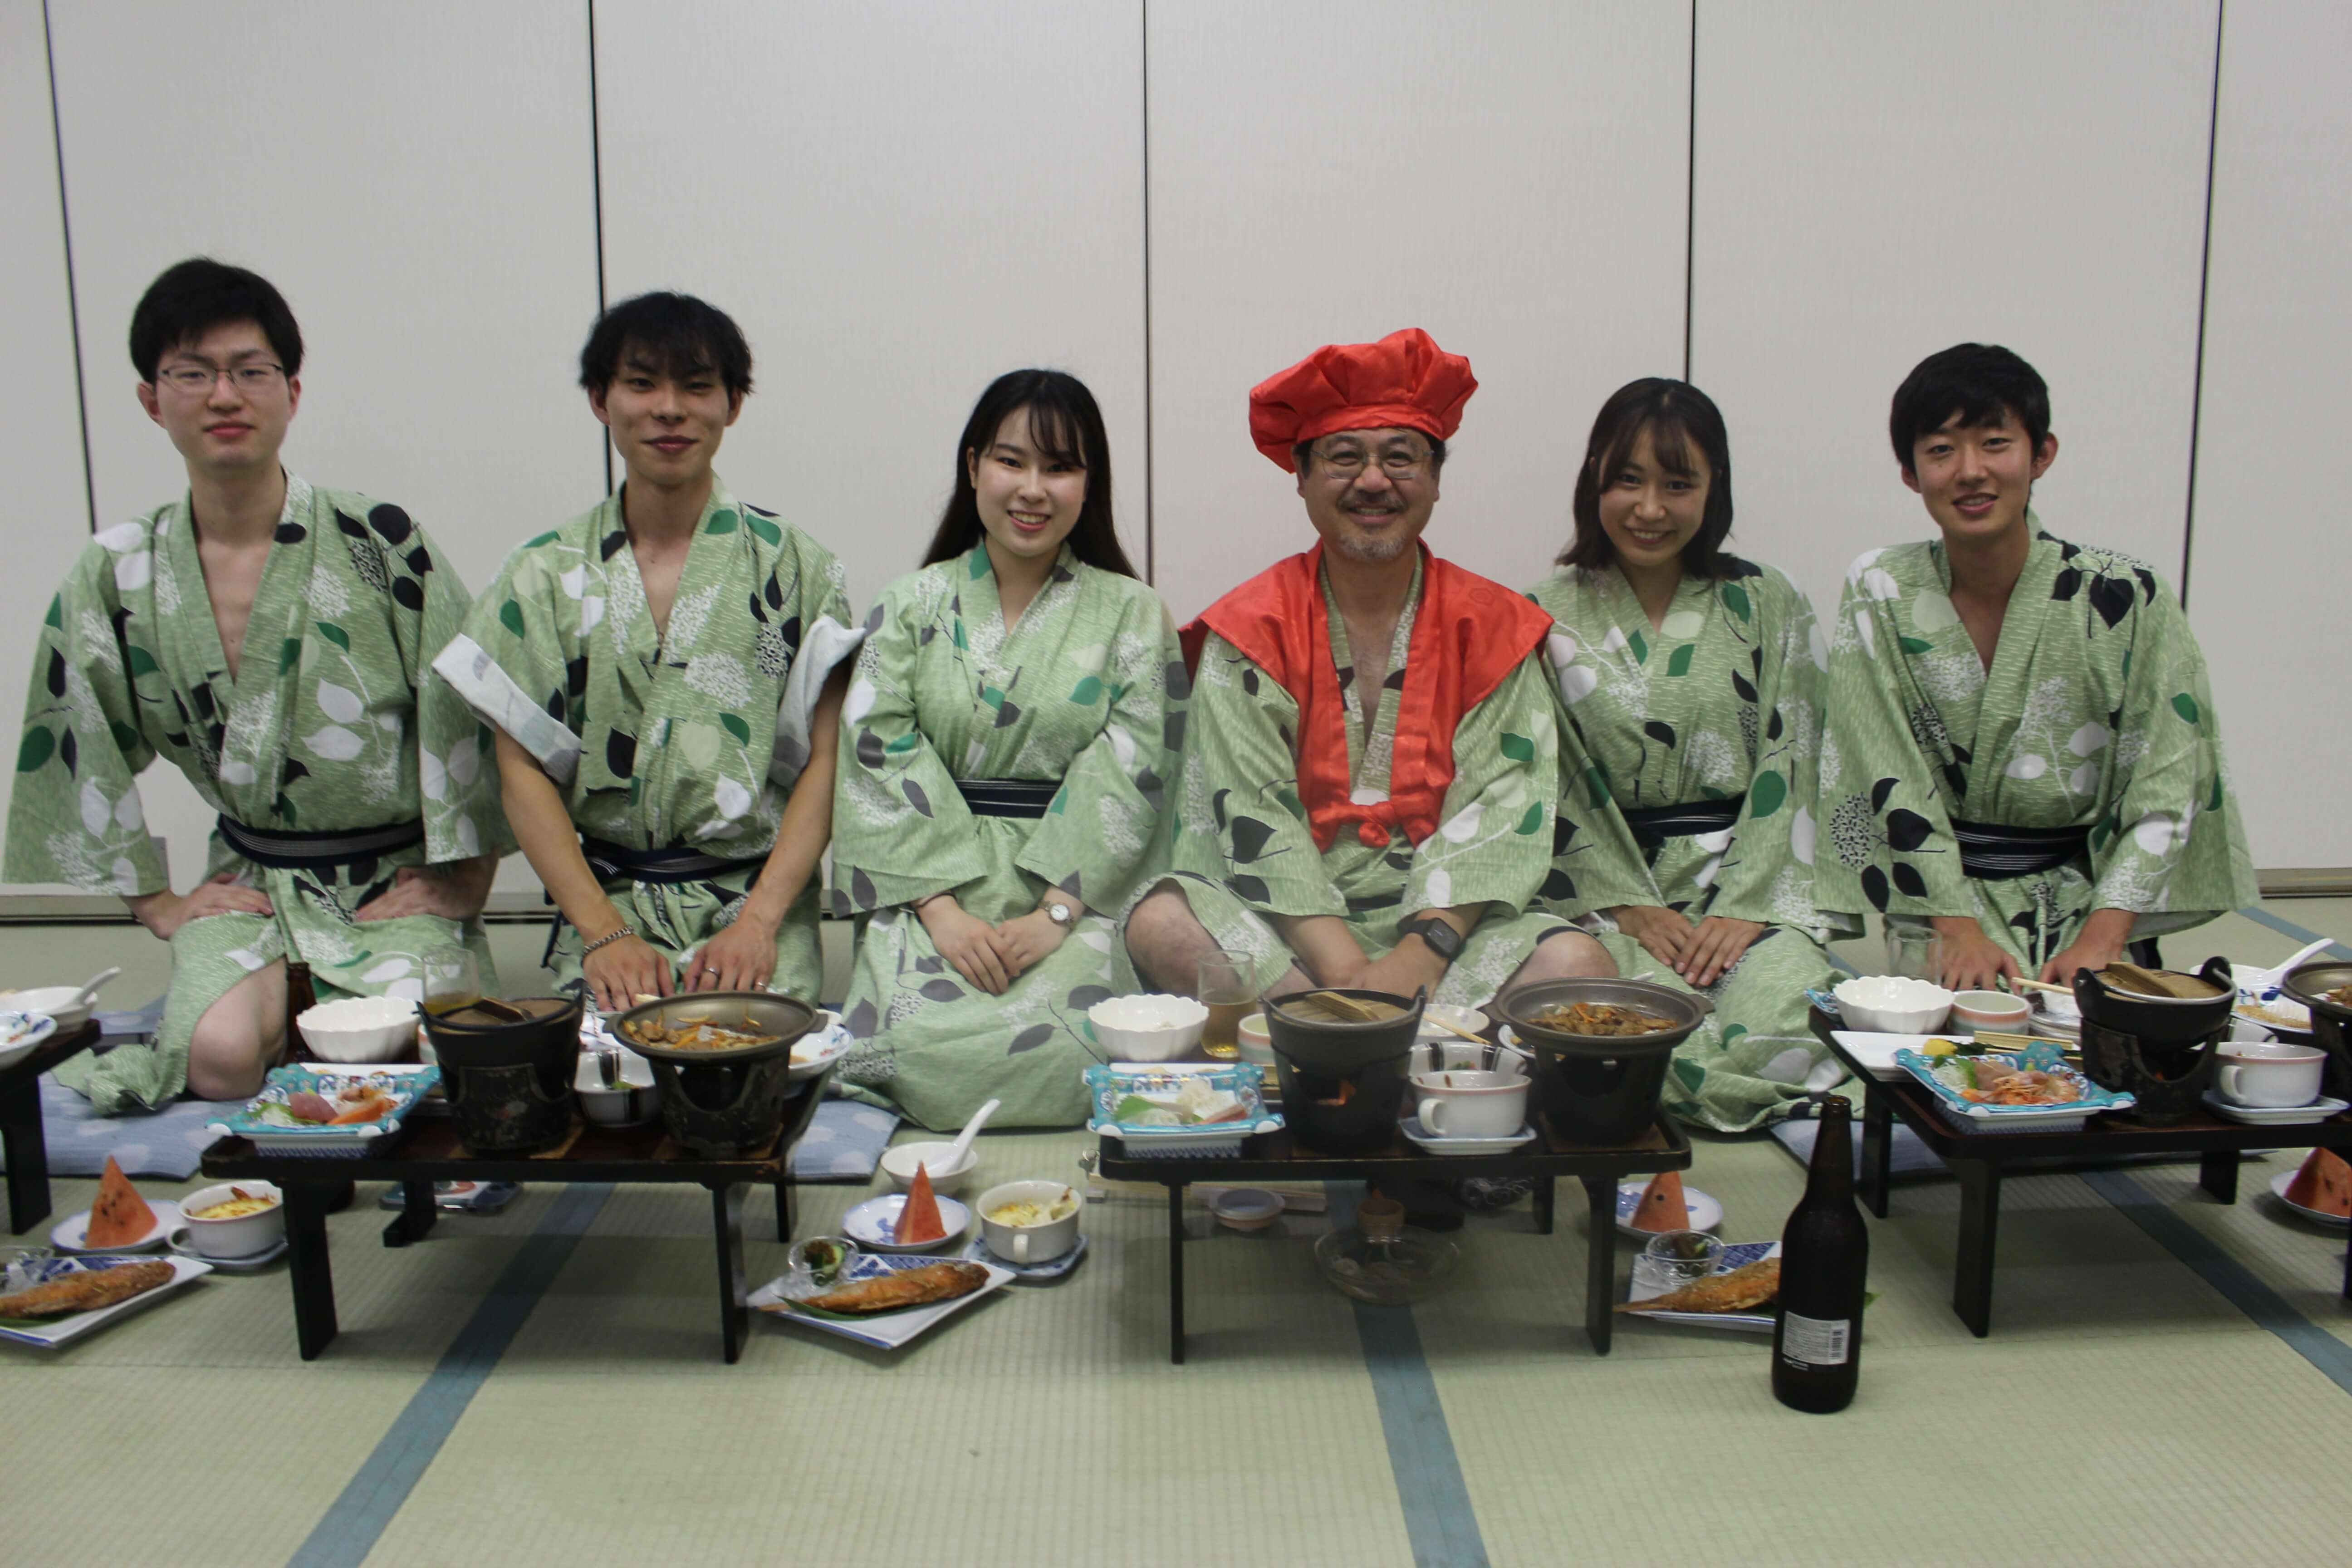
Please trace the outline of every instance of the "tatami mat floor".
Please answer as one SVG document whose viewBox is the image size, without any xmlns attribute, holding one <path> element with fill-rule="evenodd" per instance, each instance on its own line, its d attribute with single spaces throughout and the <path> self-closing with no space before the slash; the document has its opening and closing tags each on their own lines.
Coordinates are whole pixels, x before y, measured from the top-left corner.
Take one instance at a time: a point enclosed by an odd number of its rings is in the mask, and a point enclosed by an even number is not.
<svg viewBox="0 0 2352 1568">
<path fill-rule="evenodd" d="M 331 1223 L 342 1334 L 318 1363 L 297 1360 L 285 1273 L 215 1278 L 60 1354 L 0 1346 L 0 1558 L 87 1561 L 97 1548 L 170 1563 L 739 1563 L 1538 1564 L 1585 1562 L 2295 1564 L 2341 1561 L 2352 1409 L 2352 1314 L 2339 1296 L 2346 1239 L 2293 1221 L 2266 1192 L 2284 1153 L 2247 1164 L 2232 1207 L 2197 1190 L 2194 1164 L 2015 1178 L 2005 1185 L 1993 1337 L 1974 1341 L 1949 1310 L 1957 1188 L 1945 1180 L 1904 1184 L 1872 1235 L 1872 1309 L 1861 1398 L 1839 1418 L 1801 1417 L 1771 1402 L 1761 1341 L 1626 1321 L 1604 1361 L 1580 1332 L 1585 1221 L 1564 1190 L 1558 1235 L 1538 1237 L 1526 1206 L 1470 1224 L 1452 1288 L 1410 1313 L 1360 1310 L 1319 1284 L 1307 1256 L 1321 1222 L 1296 1216 L 1256 1237 L 1211 1232 L 1196 1210 L 1188 1253 L 1190 1362 L 1167 1363 L 1165 1205 L 1122 1190 L 1088 1211 L 1089 1256 L 1064 1283 L 1007 1289 L 903 1352 L 877 1352 L 762 1321 L 739 1365 L 719 1361 L 707 1201 L 699 1190 L 531 1188 L 500 1216 L 446 1216 L 425 1245 L 387 1251 L 373 1189 Z M 1775 1235 L 1803 1172 L 1769 1141 L 1701 1138 L 1692 1179 L 1724 1202 L 1733 1239 Z M 136 932 L 89 928 L 0 933 L 7 974 L 142 958 Z M 2168 944 L 2169 958 L 2273 963 L 2302 944 L 2293 931 L 2236 915 Z M 986 1136 L 980 1180 L 1076 1175 L 1082 1134 Z M 2352 944 L 2352 900 L 2279 900 L 2264 915 Z M 755 1200 L 747 1226 L 753 1279 L 782 1268 L 771 1205 Z M 828 1226 L 866 1187 L 801 1189 L 802 1228 Z M 88 1205 L 92 1182 L 58 1181 L 58 1214 Z M 2154 1235 L 2120 1201 L 2154 1204 Z"/>
</svg>

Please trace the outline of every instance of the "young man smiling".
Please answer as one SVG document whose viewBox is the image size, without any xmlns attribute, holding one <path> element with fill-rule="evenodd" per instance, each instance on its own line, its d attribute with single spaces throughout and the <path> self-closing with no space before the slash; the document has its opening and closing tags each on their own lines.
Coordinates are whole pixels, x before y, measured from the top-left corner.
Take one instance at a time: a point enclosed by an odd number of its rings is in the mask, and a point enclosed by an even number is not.
<svg viewBox="0 0 2352 1568">
<path fill-rule="evenodd" d="M 1824 909 L 1880 910 L 1892 924 L 1929 924 L 1940 938 L 1942 983 L 1961 989 L 2021 976 L 2069 984 L 2078 968 L 2099 969 L 2146 939 L 2194 926 L 2259 898 L 2236 802 L 2230 791 L 2204 662 L 2177 597 L 2152 568 L 2113 552 L 2065 542 L 2043 531 L 2030 505 L 2032 486 L 2057 459 L 2047 388 L 2034 369 L 2007 349 L 1966 343 L 1924 360 L 1895 395 L 1890 433 L 1905 484 L 1923 500 L 1941 538 L 1864 553 L 1850 566 L 1832 647 L 1827 729 L 1818 787 L 1835 853 L 1816 858 L 1816 902 Z"/>
<path fill-rule="evenodd" d="M 469 599 L 422 530 L 397 506 L 314 487 L 283 469 L 278 454 L 301 398 L 302 338 L 281 294 L 252 271 L 195 258 L 160 275 L 135 310 L 130 335 L 141 405 L 184 458 L 189 489 L 181 500 L 99 531 L 50 608 L 39 638 L 8 825 L 7 876 L 121 894 L 142 924 L 173 944 L 173 981 L 154 1046 L 78 1058 L 58 1072 L 104 1112 L 160 1105 L 186 1087 L 210 1100 L 251 1095 L 284 1045 L 289 954 L 311 965 L 321 1001 L 341 994 L 424 996 L 426 967 L 465 946 L 492 979 L 478 915 L 504 835 L 487 735 L 460 704 L 419 697 L 425 661 L 462 624 Z M 178 767 L 219 816 L 199 887 L 176 895 L 146 828 L 135 775 L 159 757 Z"/>
<path fill-rule="evenodd" d="M 1173 873 L 1131 911 L 1126 939 L 1136 966 L 1163 990 L 1192 993 L 1200 960 L 1220 949 L 1245 956 L 1258 994 L 1342 985 L 1477 1006 L 1511 983 L 1615 971 L 1598 943 L 1560 918 L 1528 908 L 1549 870 L 1563 747 L 1585 760 L 1559 733 L 1542 652 L 1550 618 L 1520 595 L 1434 557 L 1419 541 L 1435 509 L 1445 446 L 1475 384 L 1467 363 L 1411 328 L 1373 343 L 1328 346 L 1252 392 L 1252 437 L 1267 458 L 1297 474 L 1297 489 L 1321 543 L 1276 565 L 1219 601 L 1181 635 L 1196 669 L 1177 807 Z"/>
<path fill-rule="evenodd" d="M 813 1002 L 821 974 L 814 872 L 829 835 L 843 660 L 856 646 L 838 563 L 802 531 L 734 498 L 713 472 L 714 456 L 751 388 L 751 355 L 738 327 L 722 311 L 689 296 L 655 292 L 617 304 L 597 322 L 582 354 L 582 386 L 625 467 L 625 483 L 601 505 L 519 548 L 434 669 L 495 731 L 508 814 L 519 843 L 562 913 L 549 952 L 561 982 L 608 1009 L 673 991 L 772 989 Z"/>
</svg>

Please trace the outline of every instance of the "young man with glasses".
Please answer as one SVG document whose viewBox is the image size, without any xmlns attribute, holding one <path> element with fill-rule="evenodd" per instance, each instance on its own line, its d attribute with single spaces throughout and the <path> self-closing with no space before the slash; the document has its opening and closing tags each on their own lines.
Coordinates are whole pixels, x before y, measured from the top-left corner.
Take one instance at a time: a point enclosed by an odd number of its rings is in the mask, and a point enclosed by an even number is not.
<svg viewBox="0 0 2352 1568">
<path fill-rule="evenodd" d="M 2152 568 L 2115 552 L 2068 542 L 2045 532 L 2031 506 L 2032 486 L 2057 459 L 2047 385 L 2031 365 L 2008 349 L 1965 342 L 1923 360 L 1895 395 L 1889 428 L 1903 482 L 1922 499 L 1940 538 L 1868 552 L 1850 566 L 1832 639 L 1819 795 L 1834 853 L 1815 858 L 1816 904 L 1853 914 L 1874 908 L 1894 926 L 1931 926 L 1938 936 L 1942 983 L 1957 990 L 2021 978 L 2069 984 L 2079 968 L 2100 969 L 2130 951 L 2152 963 L 2152 938 L 2254 903 L 2259 897 L 2236 800 L 2229 786 L 2205 665 L 2179 600 Z"/>
<path fill-rule="evenodd" d="M 751 388 L 751 353 L 735 322 L 704 300 L 655 292 L 616 304 L 595 325 L 581 357 L 581 384 L 626 469 L 619 493 L 517 550 L 434 669 L 495 731 L 508 815 L 520 844 L 561 912 L 548 959 L 561 982 L 606 1010 L 682 990 L 773 990 L 814 1003 L 821 973 L 814 873 L 830 835 L 838 717 L 850 653 L 856 647 L 840 567 L 829 552 L 792 524 L 737 500 L 713 472 L 716 452 Z"/>
<path fill-rule="evenodd" d="M 1615 971 L 1599 944 L 1559 917 L 1529 908 L 1550 867 L 1561 768 L 1585 765 L 1559 727 L 1542 653 L 1550 620 L 1523 596 L 1435 557 L 1419 541 L 1437 501 L 1445 447 L 1475 385 L 1468 363 L 1412 328 L 1370 344 L 1328 346 L 1252 392 L 1252 437 L 1267 458 L 1297 475 L 1297 488 L 1320 543 L 1278 563 L 1220 600 L 1181 635 L 1195 667 L 1171 876 L 1136 905 L 1127 923 L 1128 948 L 1139 970 L 1163 990 L 1192 993 L 1201 960 L 1221 950 L 1244 956 L 1259 994 L 1351 986 L 1476 1006 L 1513 983 Z"/>
<path fill-rule="evenodd" d="M 427 966 L 467 949 L 491 977 L 479 914 L 505 836 L 488 736 L 459 703 L 419 701 L 425 662 L 461 626 L 469 598 L 425 534 L 398 506 L 313 486 L 282 468 L 278 454 L 301 397 L 299 330 L 279 292 L 254 272 L 195 258 L 161 274 L 136 307 L 129 337 L 141 405 L 184 458 L 189 489 L 181 499 L 99 531 L 48 609 L 38 639 L 8 819 L 6 876 L 120 894 L 143 925 L 173 944 L 173 981 L 153 1047 L 78 1058 L 58 1072 L 104 1113 L 163 1104 L 184 1088 L 207 1100 L 250 1096 L 285 1045 L 288 960 L 309 963 L 321 1001 L 347 994 L 423 997 Z M 180 769 L 218 816 L 199 886 L 178 895 L 146 826 L 135 776 L 159 757 Z"/>
</svg>

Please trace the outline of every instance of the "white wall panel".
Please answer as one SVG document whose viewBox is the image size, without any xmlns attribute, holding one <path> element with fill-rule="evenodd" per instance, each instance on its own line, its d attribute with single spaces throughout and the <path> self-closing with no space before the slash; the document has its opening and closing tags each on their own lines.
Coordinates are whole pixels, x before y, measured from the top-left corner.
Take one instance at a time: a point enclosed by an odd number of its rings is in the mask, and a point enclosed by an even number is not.
<svg viewBox="0 0 2352 1568">
<path fill-rule="evenodd" d="M 609 298 L 665 287 L 702 296 L 737 319 L 755 353 L 755 390 L 718 461 L 731 489 L 803 527 L 842 557 L 860 611 L 887 582 L 916 568 L 952 483 L 958 436 L 980 391 L 999 373 L 1032 364 L 1064 369 L 1086 381 L 1105 409 L 1123 540 L 1142 565 L 1145 512 L 1140 5 L 1091 0 L 843 6 L 826 0 L 730 0 L 686 7 L 647 0 L 604 0 L 595 7 Z"/>
<path fill-rule="evenodd" d="M 2352 866 L 2352 819 L 2343 810 L 2343 781 L 2352 768 L 2352 731 L 2333 720 L 2352 656 L 2343 591 L 2352 574 L 2340 461 L 2352 405 L 2344 371 L 2352 361 L 2352 110 L 2341 85 L 2352 47 L 2352 10 L 2333 0 L 2231 0 L 2223 43 L 2201 422 L 2189 595 L 2192 619 L 2209 662 L 2256 864 L 2266 868 Z"/>
<path fill-rule="evenodd" d="M 1157 581 L 1174 611 L 1187 616 L 1248 575 L 1314 542 L 1292 481 L 1250 445 L 1245 409 L 1249 387 L 1328 341 L 1366 341 L 1415 324 L 1470 360 L 1481 383 L 1451 453 L 1428 542 L 1439 552 L 1515 586 L 1537 581 L 1568 538 L 1572 482 L 1592 416 L 1607 394 L 1634 376 L 1680 374 L 1683 343 L 1688 8 L 1680 2 L 1605 6 L 1517 3 L 1443 7 L 1370 0 L 1265 6 L 1243 0 L 1197 0 L 1149 12 Z"/>
<path fill-rule="evenodd" d="M 289 466 L 314 481 L 398 500 L 436 536 L 470 586 L 480 588 L 512 545 L 602 493 L 599 430 L 580 407 L 571 363 L 596 305 L 587 17 L 578 0 L 436 1 L 393 5 L 335 0 L 297 6 L 233 0 L 201 6 L 121 0 L 52 10 L 100 517 L 110 521 L 151 507 L 184 488 L 178 455 L 138 407 L 123 339 L 136 298 L 162 268 L 200 251 L 257 268 L 286 292 L 305 332 L 304 399 L 286 450 Z M 176 773 L 157 768 L 142 784 L 184 887 L 195 870 L 207 816 Z"/>
<path fill-rule="evenodd" d="M 2144 555 L 2176 580 L 2182 563 L 2215 15 L 2214 0 L 1982 0 L 1968 6 L 1826 0 L 1701 0 L 1697 16 L 1693 379 L 1725 408 L 1738 475 L 1736 538 L 1743 552 L 1782 567 L 1830 613 L 1845 563 L 1864 548 L 1932 534 L 1933 523 L 1900 479 L 1885 431 L 1891 395 L 1917 360 L 1963 340 L 2004 343 L 2032 362 L 2051 384 L 2061 458 L 2036 494 L 2037 512 L 2055 533 Z"/>
<path fill-rule="evenodd" d="M 40 0 L 0 0 L 0 277 L 7 280 L 11 309 L 0 314 L 0 361 L 12 368 L 0 381 L 0 470 L 10 476 L 0 516 L 8 569 L 0 574 L 0 732 L 10 738 L 0 754 L 0 815 L 14 780 L 15 725 L 40 619 L 56 586 L 90 537 L 69 318 L 67 267 Z"/>
</svg>

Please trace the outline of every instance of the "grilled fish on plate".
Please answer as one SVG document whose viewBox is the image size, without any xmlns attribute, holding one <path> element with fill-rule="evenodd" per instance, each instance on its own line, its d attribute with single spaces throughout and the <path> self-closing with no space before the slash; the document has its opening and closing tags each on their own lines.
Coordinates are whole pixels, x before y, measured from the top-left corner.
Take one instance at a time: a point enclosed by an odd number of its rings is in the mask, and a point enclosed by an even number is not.
<svg viewBox="0 0 2352 1568">
<path fill-rule="evenodd" d="M 798 1304 L 842 1313 L 877 1312 L 954 1300 L 976 1290 L 988 1282 L 989 1271 L 978 1263 L 944 1261 L 866 1279 L 826 1293 L 804 1299 Z"/>
<path fill-rule="evenodd" d="M 1777 1293 L 1781 1259 L 1772 1256 L 1736 1269 L 1712 1275 L 1691 1285 L 1659 1297 L 1617 1304 L 1615 1311 L 1665 1310 L 1697 1312 L 1738 1312 L 1772 1300 Z"/>
<path fill-rule="evenodd" d="M 100 1269 L 84 1269 L 0 1298 L 0 1319 L 58 1317 L 109 1307 L 171 1281 L 176 1274 L 173 1265 L 167 1261 L 149 1260 Z"/>
</svg>

